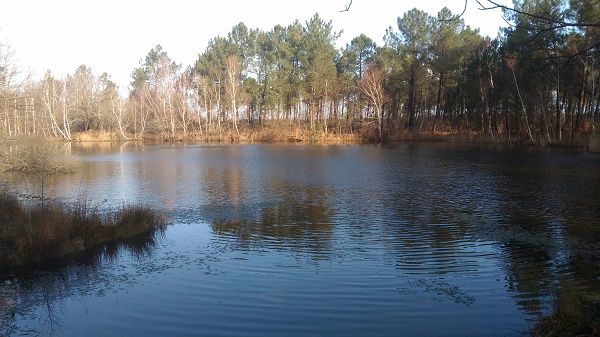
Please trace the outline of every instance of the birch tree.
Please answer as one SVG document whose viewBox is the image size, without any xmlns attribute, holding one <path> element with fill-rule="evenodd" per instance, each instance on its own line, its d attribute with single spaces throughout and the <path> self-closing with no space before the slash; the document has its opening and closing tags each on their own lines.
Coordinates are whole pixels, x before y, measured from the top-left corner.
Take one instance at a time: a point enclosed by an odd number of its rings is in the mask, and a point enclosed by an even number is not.
<svg viewBox="0 0 600 337">
<path fill-rule="evenodd" d="M 28 133 L 30 129 L 29 125 L 32 121 L 29 117 L 27 109 L 30 99 L 25 90 L 29 84 L 30 78 L 29 74 L 21 72 L 14 61 L 14 52 L 7 43 L 0 41 L 0 127 L 1 135 L 10 137 Z"/>
<path fill-rule="evenodd" d="M 375 116 L 377 123 L 378 134 L 380 141 L 383 137 L 382 133 L 383 119 L 383 106 L 387 99 L 385 93 L 384 83 L 385 77 L 385 73 L 372 62 L 367 64 L 364 74 L 359 84 L 359 88 L 371 105 L 372 105 L 375 112 Z"/>
<path fill-rule="evenodd" d="M 42 92 L 46 116 L 50 121 L 50 127 L 54 137 L 60 137 L 68 141 L 71 141 L 70 123 L 67 106 L 66 82 L 55 79 L 49 70 L 44 77 Z"/>
<path fill-rule="evenodd" d="M 231 110 L 232 119 L 234 128 L 239 138 L 238 117 L 238 109 L 242 98 L 243 92 L 241 80 L 241 71 L 239 62 L 235 56 L 231 55 L 227 59 L 227 61 L 225 91 L 225 97 Z"/>
<path fill-rule="evenodd" d="M 154 131 L 172 139 L 175 138 L 177 117 L 175 115 L 172 96 L 181 65 L 173 61 L 163 49 L 160 44 L 151 49 L 143 61 L 140 61 L 140 67 L 136 68 L 132 73 L 132 80 L 131 84 L 134 90 L 139 94 L 138 99 L 140 99 L 140 109 L 147 109 L 153 121 Z M 142 115 L 146 111 L 141 111 Z"/>
</svg>

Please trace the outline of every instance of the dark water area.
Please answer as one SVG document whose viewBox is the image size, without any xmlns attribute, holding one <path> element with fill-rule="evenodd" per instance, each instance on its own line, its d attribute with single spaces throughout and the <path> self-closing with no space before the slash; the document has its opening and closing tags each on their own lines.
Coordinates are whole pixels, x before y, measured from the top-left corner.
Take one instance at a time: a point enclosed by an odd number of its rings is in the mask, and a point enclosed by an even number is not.
<svg viewBox="0 0 600 337">
<path fill-rule="evenodd" d="M 72 144 L 68 150 L 82 163 L 74 174 L 62 176 L 46 186 L 47 195 L 64 200 L 86 199 L 104 210 L 126 203 L 146 203 L 165 213 L 172 224 L 161 239 L 130 243 L 35 271 L 4 275 L 0 282 L 0 335 L 118 336 L 523 336 L 539 316 L 550 313 L 556 289 L 569 282 L 588 292 L 600 288 L 600 156 L 569 149 L 506 148 L 443 144 L 349 145 L 144 145 L 133 143 Z M 0 185 L 25 197 L 38 192 L 36 182 L 23 177 L 3 175 Z"/>
</svg>

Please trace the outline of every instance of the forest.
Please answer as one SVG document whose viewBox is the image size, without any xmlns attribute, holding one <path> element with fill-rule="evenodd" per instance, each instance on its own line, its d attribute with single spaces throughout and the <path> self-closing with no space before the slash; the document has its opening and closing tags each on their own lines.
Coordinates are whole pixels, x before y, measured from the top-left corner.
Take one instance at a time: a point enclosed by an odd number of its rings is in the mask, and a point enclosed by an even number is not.
<svg viewBox="0 0 600 337">
<path fill-rule="evenodd" d="M 84 64 L 63 78 L 56 78 L 49 69 L 40 80 L 32 80 L 15 65 L 9 44 L 0 44 L 0 138 L 39 137 L 69 141 L 95 139 L 243 141 L 310 141 L 343 140 L 379 141 L 406 139 L 457 137 L 486 141 L 530 144 L 587 146 L 596 137 L 600 108 L 600 4 L 598 0 L 514 0 L 514 7 L 504 8 L 502 14 L 510 25 L 493 39 L 466 25 L 460 14 L 443 7 L 435 17 L 417 8 L 403 14 L 385 31 L 384 44 L 380 47 L 368 36 L 360 35 L 340 49 L 334 47 L 341 33 L 334 31 L 332 24 L 316 14 L 307 21 L 275 26 L 269 31 L 250 28 L 240 21 L 227 35 L 213 37 L 193 65 L 180 65 L 158 44 L 142 57 L 139 66 L 131 71 L 131 82 L 124 95 L 108 74 L 96 74 Z"/>
</svg>

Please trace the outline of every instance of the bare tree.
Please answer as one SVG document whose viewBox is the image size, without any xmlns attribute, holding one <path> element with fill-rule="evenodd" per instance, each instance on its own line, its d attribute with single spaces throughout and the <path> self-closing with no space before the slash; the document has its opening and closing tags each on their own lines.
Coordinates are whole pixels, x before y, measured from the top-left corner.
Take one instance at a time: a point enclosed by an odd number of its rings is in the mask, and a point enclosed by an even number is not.
<svg viewBox="0 0 600 337">
<path fill-rule="evenodd" d="M 30 175 L 36 183 L 39 193 L 37 197 L 40 201 L 43 210 L 47 197 L 47 190 L 55 181 L 56 175 L 72 172 L 76 163 L 69 160 L 55 158 L 60 152 L 62 145 L 58 143 L 50 143 L 41 138 L 32 137 L 26 140 L 12 141 L 5 142 L 0 149 L 0 172 L 9 171 Z"/>
<path fill-rule="evenodd" d="M 208 134 L 212 129 L 212 105 L 214 93 L 211 89 L 213 86 L 211 85 L 212 81 L 208 77 L 197 74 L 194 79 L 194 83 L 196 87 L 196 92 L 198 104 L 197 111 L 198 122 L 199 126 L 200 134 L 202 137 L 202 127 L 201 123 L 202 119 L 201 112 L 201 107 L 202 105 L 206 114 L 206 120 L 205 129 Z"/>
<path fill-rule="evenodd" d="M 25 93 L 25 89 L 29 82 L 30 74 L 21 72 L 14 61 L 14 53 L 9 45 L 0 41 L 0 129 L 4 136 L 12 137 L 27 133 L 29 129 L 28 126 L 28 111 L 24 111 L 23 107 L 27 107 L 30 101 Z"/>
<path fill-rule="evenodd" d="M 521 108 L 524 118 L 524 122 L 528 135 L 529 142 L 533 142 L 533 137 L 531 127 L 529 121 L 527 110 L 526 110 L 523 98 L 520 91 L 515 72 L 516 62 L 516 58 L 507 58 L 507 65 L 511 72 L 513 76 L 513 83 L 514 83 Z"/>
<path fill-rule="evenodd" d="M 226 74 L 227 78 L 227 82 L 225 88 L 226 99 L 229 103 L 231 110 L 232 118 L 234 127 L 239 138 L 238 119 L 238 109 L 240 101 L 242 97 L 241 70 L 239 62 L 235 56 L 231 55 L 227 58 Z"/>
<path fill-rule="evenodd" d="M 368 63 L 363 76 L 359 83 L 359 88 L 373 107 L 378 127 L 379 139 L 382 139 L 383 109 L 383 106 L 386 101 L 386 98 L 384 84 L 385 74 L 377 65 L 372 62 Z"/>
<path fill-rule="evenodd" d="M 188 72 L 184 72 L 179 75 L 175 82 L 173 96 L 173 102 L 175 109 L 178 113 L 177 116 L 178 122 L 181 127 L 184 137 L 187 137 L 188 133 L 188 128 L 190 121 L 188 99 L 191 95 L 191 82 L 189 78 Z"/>
<path fill-rule="evenodd" d="M 66 107 L 67 102 L 66 95 L 66 85 L 64 81 L 56 80 L 48 70 L 43 81 L 43 101 L 46 113 L 50 121 L 51 129 L 55 137 L 61 137 L 68 141 L 71 141 L 70 126 L 70 122 L 68 116 L 68 111 Z"/>
<path fill-rule="evenodd" d="M 124 108 L 123 99 L 117 94 L 113 94 L 112 96 L 111 94 L 112 111 L 117 121 L 118 128 L 121 135 L 124 139 L 129 140 L 127 136 L 124 131 L 123 124 L 123 116 Z"/>
<path fill-rule="evenodd" d="M 72 98 L 72 102 L 70 105 L 74 131 L 88 131 L 98 126 L 99 120 L 97 113 L 95 85 L 95 79 L 93 74 L 91 68 L 81 65 L 76 70 L 74 75 L 69 75 L 66 80 L 67 84 L 68 93 Z"/>
</svg>

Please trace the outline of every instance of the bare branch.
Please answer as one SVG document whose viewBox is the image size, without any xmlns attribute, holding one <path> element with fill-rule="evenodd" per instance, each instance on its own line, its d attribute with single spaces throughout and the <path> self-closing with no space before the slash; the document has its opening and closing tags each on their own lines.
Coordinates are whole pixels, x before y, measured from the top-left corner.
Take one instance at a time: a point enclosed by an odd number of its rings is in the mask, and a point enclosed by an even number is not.
<svg viewBox="0 0 600 337">
<path fill-rule="evenodd" d="M 351 1 L 346 5 L 344 10 L 340 10 L 339 12 L 348 12 L 350 10 L 352 3 L 353 0 L 349 0 Z"/>
<path fill-rule="evenodd" d="M 584 23 L 568 22 L 549 17 L 534 14 L 527 12 L 514 8 L 499 4 L 493 0 L 484 0 L 491 5 L 484 5 L 482 0 L 474 0 L 480 5 L 479 10 L 489 10 L 500 9 L 512 12 L 534 18 L 546 21 L 556 25 L 549 29 L 558 29 L 568 27 L 600 27 L 600 23 Z"/>
<path fill-rule="evenodd" d="M 450 19 L 446 20 L 439 19 L 441 20 L 438 21 L 445 22 L 449 22 L 458 20 L 463 16 L 467 9 L 468 0 L 465 0 L 465 3 L 463 11 L 458 15 Z"/>
<path fill-rule="evenodd" d="M 561 67 L 560 72 L 564 71 L 568 66 L 573 59 L 580 56 L 585 54 L 594 49 L 600 47 L 600 42 L 599 42 L 584 49 L 580 50 L 575 53 L 566 55 L 555 55 L 544 57 L 525 58 L 521 57 L 511 56 L 511 55 L 504 57 L 508 60 L 531 61 L 540 61 L 555 60 L 566 59 L 564 66 Z"/>
</svg>

